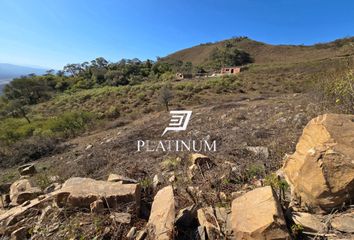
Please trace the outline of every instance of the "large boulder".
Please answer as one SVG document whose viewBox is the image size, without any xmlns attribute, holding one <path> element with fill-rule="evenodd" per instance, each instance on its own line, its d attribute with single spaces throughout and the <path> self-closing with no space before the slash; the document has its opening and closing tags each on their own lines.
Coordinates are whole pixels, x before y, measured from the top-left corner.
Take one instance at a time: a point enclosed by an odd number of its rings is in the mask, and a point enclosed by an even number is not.
<svg viewBox="0 0 354 240">
<path fill-rule="evenodd" d="M 320 209 L 328 211 L 335 207 L 341 206 L 344 202 L 349 201 L 354 198 L 354 115 L 330 114 L 326 114 L 317 117 L 311 120 L 304 129 L 302 134 L 296 147 L 296 152 L 287 158 L 284 164 L 283 169 L 285 177 L 291 187 L 293 199 L 298 201 L 301 205 L 310 207 L 314 209 Z"/>
<path fill-rule="evenodd" d="M 56 197 L 56 201 L 59 206 L 63 205 L 67 205 L 77 207 L 90 208 L 90 204 L 98 200 L 102 200 L 106 207 L 110 209 L 116 209 L 120 207 L 124 204 L 132 204 L 130 207 L 138 210 L 140 203 L 140 189 L 138 184 L 124 184 L 116 182 L 97 181 L 93 179 L 87 178 L 81 178 L 75 177 L 67 180 L 63 185 L 61 189 L 53 193 Z"/>
<path fill-rule="evenodd" d="M 15 206 L 23 203 L 26 201 L 31 200 L 35 198 L 42 193 L 41 189 L 37 187 L 34 187 L 28 179 L 21 179 L 16 181 L 11 185 L 10 190 L 10 195 L 11 205 Z"/>
<path fill-rule="evenodd" d="M 149 233 L 152 239 L 161 240 L 166 240 L 173 239 L 173 233 L 175 217 L 175 204 L 173 190 L 172 186 L 167 186 L 162 189 L 155 195 L 149 219 L 148 224 Z"/>
<path fill-rule="evenodd" d="M 250 240 L 269 239 L 290 239 L 280 204 L 278 203 L 276 195 L 270 186 L 265 186 L 267 187 L 257 188 L 235 199 L 232 203 L 231 224 L 236 239 Z"/>
</svg>

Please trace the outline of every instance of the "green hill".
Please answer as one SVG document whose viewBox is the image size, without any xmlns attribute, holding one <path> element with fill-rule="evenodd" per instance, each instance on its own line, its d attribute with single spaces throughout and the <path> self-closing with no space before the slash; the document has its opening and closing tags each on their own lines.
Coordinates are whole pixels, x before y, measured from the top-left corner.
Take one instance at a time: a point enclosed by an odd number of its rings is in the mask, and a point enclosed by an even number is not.
<svg viewBox="0 0 354 240">
<path fill-rule="evenodd" d="M 319 60 L 329 58 L 345 56 L 354 53 L 354 37 L 348 38 L 340 39 L 327 43 L 322 43 L 309 46 L 299 45 L 273 45 L 260 42 L 245 37 L 241 37 L 212 43 L 202 44 L 175 52 L 163 58 L 163 60 L 171 61 L 172 60 L 177 60 L 185 62 L 190 62 L 194 65 L 199 65 L 204 63 L 209 59 L 210 55 L 214 49 L 222 46 L 227 41 L 231 41 L 240 49 L 245 51 L 251 55 L 255 63 L 294 63 L 313 60 Z"/>
</svg>

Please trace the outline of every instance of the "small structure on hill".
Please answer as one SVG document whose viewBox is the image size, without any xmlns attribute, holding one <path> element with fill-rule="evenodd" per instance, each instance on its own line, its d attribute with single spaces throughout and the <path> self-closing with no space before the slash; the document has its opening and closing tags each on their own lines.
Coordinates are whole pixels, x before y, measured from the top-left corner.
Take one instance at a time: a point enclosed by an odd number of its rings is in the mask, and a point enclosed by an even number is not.
<svg viewBox="0 0 354 240">
<path fill-rule="evenodd" d="M 176 73 L 176 80 L 178 80 L 189 79 L 193 77 L 193 75 L 189 73 Z"/>
<path fill-rule="evenodd" d="M 241 72 L 241 67 L 223 67 L 225 68 L 221 68 L 220 74 L 223 75 L 233 75 L 237 74 Z"/>
</svg>

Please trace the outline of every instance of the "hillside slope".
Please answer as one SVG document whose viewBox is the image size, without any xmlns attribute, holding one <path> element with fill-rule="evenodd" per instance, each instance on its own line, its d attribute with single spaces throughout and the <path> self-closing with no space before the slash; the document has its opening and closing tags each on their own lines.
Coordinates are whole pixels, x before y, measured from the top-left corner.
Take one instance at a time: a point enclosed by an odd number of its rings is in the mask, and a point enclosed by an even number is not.
<svg viewBox="0 0 354 240">
<path fill-rule="evenodd" d="M 311 46 L 295 45 L 272 45 L 252 40 L 248 38 L 235 38 L 230 40 L 235 42 L 236 46 L 249 53 L 256 63 L 294 63 L 313 60 L 317 60 L 336 57 L 351 55 L 354 53 L 354 38 L 348 38 L 336 40 L 332 42 L 321 44 L 316 44 Z M 162 59 L 167 60 L 180 60 L 186 62 L 192 62 L 193 65 L 199 65 L 203 63 L 207 60 L 214 49 L 223 45 L 228 39 L 220 42 L 204 44 L 181 50 L 171 54 Z"/>
</svg>

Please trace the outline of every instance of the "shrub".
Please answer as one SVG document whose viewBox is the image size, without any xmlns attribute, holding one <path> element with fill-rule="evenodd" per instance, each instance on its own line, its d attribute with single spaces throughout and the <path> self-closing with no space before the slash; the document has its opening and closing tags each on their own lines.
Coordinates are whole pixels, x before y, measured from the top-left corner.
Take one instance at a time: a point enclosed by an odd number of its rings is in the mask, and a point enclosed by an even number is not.
<svg viewBox="0 0 354 240">
<path fill-rule="evenodd" d="M 45 124 L 44 129 L 48 129 L 55 133 L 56 133 L 65 137 L 71 137 L 76 135 L 80 132 L 84 130 L 88 124 L 92 122 L 95 116 L 91 113 L 85 112 L 67 112 L 63 114 L 50 120 Z"/>
<path fill-rule="evenodd" d="M 348 70 L 345 74 L 339 75 L 333 75 L 328 78 L 324 78 L 317 83 L 318 88 L 322 95 L 325 100 L 329 101 L 330 104 L 336 104 L 343 112 L 348 113 L 354 113 L 354 74 L 352 70 Z"/>
</svg>

